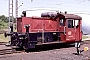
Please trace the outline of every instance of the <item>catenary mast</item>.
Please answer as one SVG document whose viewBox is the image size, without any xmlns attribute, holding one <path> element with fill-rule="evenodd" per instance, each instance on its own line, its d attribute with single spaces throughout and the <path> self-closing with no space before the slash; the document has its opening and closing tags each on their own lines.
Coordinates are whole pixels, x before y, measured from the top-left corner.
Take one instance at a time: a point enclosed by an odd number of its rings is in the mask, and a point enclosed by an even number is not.
<svg viewBox="0 0 90 60">
<path fill-rule="evenodd" d="M 17 29 L 17 23 L 18 11 L 18 0 L 16 0 L 16 4 L 15 2 L 16 8 L 16 13 L 15 11 L 16 17 L 16 31 Z"/>
<path fill-rule="evenodd" d="M 11 30 L 10 31 L 10 26 L 14 27 L 14 23 L 13 25 L 14 21 L 13 12 L 13 0 L 9 0 L 9 4 L 8 17 L 8 30 L 9 34 Z M 8 40 L 9 40 L 8 42 L 12 41 L 10 39 L 10 36 Z M 14 31 L 14 28 L 13 29 Z"/>
<path fill-rule="evenodd" d="M 14 23 L 13 25 L 14 21 L 13 12 L 13 0 L 9 0 L 9 20 L 8 18 L 9 22 L 8 24 L 9 26 L 9 33 L 10 31 L 10 26 L 13 26 L 14 28 Z"/>
</svg>

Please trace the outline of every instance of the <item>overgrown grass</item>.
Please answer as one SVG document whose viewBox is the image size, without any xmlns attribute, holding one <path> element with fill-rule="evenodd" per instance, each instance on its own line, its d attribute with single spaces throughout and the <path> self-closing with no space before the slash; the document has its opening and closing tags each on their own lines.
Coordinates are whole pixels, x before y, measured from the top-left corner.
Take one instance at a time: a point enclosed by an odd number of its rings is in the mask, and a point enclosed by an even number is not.
<svg viewBox="0 0 90 60">
<path fill-rule="evenodd" d="M 4 22 L 1 23 L 4 25 L 0 25 L 0 30 L 5 29 L 9 28 L 8 27 L 8 23 Z"/>
<path fill-rule="evenodd" d="M 82 38 L 83 39 L 90 38 L 87 36 L 83 35 Z"/>
<path fill-rule="evenodd" d="M 8 42 L 8 37 L 6 37 L 5 39 L 4 34 L 0 34 L 0 42 Z"/>
</svg>

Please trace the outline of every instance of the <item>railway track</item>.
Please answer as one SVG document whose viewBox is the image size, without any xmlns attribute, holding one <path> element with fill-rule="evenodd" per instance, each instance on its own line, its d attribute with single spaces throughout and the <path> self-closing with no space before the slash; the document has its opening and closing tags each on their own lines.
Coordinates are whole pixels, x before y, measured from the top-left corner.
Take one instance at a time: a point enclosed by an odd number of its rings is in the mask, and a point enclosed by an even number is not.
<svg viewBox="0 0 90 60">
<path fill-rule="evenodd" d="M 0 42 L 0 45 L 4 45 L 8 42 Z"/>
<path fill-rule="evenodd" d="M 8 54 L 19 53 L 23 52 L 25 51 L 15 49 L 15 48 L 10 47 L 12 46 L 6 46 L 2 44 L 4 43 L 0 44 L 0 55 L 4 55 Z"/>
<path fill-rule="evenodd" d="M 0 55 L 3 55 L 16 53 L 20 53 L 25 52 L 21 50 L 17 51 L 16 49 L 2 49 L 4 50 L 0 50 Z"/>
<path fill-rule="evenodd" d="M 13 53 L 22 53 L 22 52 L 25 52 L 25 50 L 16 49 L 9 46 L 7 47 L 7 46 L 5 46 L 6 43 L 3 42 L 0 42 L 0 55 L 13 54 Z M 83 41 L 81 43 L 82 46 L 83 44 L 89 44 L 90 42 L 89 40 Z M 42 51 L 42 50 L 50 50 L 50 48 L 46 49 L 47 46 L 43 47 L 44 48 L 40 47 L 40 48 L 43 48 L 38 50 L 37 51 Z M 63 47 L 58 47 L 56 48 L 56 47 L 51 49 L 65 48 L 66 46 L 64 46 L 62 45 Z M 67 46 L 67 47 L 72 47 L 72 46 Z M 36 51 L 35 49 L 33 50 L 32 51 Z M 31 50 L 28 51 L 31 52 Z M 48 46 L 51 47 L 51 46 Z M 74 47 L 74 46 L 73 46 Z"/>
</svg>

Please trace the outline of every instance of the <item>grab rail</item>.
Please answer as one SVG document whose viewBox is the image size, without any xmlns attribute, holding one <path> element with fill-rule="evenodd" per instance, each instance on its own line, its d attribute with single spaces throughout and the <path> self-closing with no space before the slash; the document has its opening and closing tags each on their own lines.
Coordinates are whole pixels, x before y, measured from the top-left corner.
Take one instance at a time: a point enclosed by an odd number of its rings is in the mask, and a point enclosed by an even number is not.
<svg viewBox="0 0 90 60">
<path fill-rule="evenodd" d="M 66 30 L 66 26 L 64 26 L 64 33 L 66 36 L 66 32 L 65 34 Z"/>
</svg>

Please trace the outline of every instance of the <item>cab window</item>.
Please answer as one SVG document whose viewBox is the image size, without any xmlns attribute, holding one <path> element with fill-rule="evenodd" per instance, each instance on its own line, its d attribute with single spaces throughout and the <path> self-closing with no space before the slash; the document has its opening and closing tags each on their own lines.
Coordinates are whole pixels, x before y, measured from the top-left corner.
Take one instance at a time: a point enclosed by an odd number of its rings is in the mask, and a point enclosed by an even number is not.
<svg viewBox="0 0 90 60">
<path fill-rule="evenodd" d="M 60 19 L 59 23 L 60 21 L 60 26 L 64 26 L 64 21 L 65 20 L 61 19 Z"/>
<path fill-rule="evenodd" d="M 78 28 L 79 22 L 79 20 L 75 20 L 75 24 L 76 28 Z"/>
<path fill-rule="evenodd" d="M 67 21 L 68 25 L 67 24 L 68 28 L 74 28 L 74 20 L 71 19 Z"/>
</svg>

